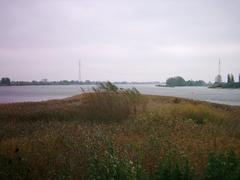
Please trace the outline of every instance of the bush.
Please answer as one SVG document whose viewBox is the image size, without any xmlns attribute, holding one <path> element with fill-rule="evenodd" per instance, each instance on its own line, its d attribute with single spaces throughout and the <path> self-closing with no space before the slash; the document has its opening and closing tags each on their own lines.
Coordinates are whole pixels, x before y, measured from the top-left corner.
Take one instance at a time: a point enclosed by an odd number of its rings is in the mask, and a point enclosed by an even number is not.
<svg viewBox="0 0 240 180">
<path fill-rule="evenodd" d="M 169 157 L 168 157 L 163 160 L 163 161 L 158 167 L 155 173 L 155 177 L 152 179 L 159 180 L 189 180 L 194 179 L 194 173 L 193 168 L 190 167 L 188 160 L 185 160 L 181 163 L 178 162 L 170 159 Z"/>
<path fill-rule="evenodd" d="M 219 111 L 211 107 L 204 105 L 199 104 L 197 105 L 196 105 L 188 103 L 184 104 L 176 104 L 176 105 L 172 107 L 172 114 L 173 114 L 177 117 L 181 117 L 185 119 L 190 120 L 190 119 L 195 123 L 201 125 L 199 124 L 204 124 L 208 122 L 213 122 L 217 120 L 219 123 L 223 118 L 222 113 Z"/>
<path fill-rule="evenodd" d="M 213 153 L 209 155 L 208 163 L 204 173 L 204 176 L 206 180 L 239 180 L 240 178 L 240 160 L 236 155 L 234 151 L 230 151 L 226 153 Z"/>
<path fill-rule="evenodd" d="M 131 115 L 136 115 L 140 111 L 144 110 L 144 104 L 142 98 L 140 94 L 136 88 L 130 89 L 120 89 L 112 83 L 108 82 L 106 83 L 100 84 L 98 88 L 94 88 L 92 93 L 85 93 L 83 96 L 83 103 L 82 110 L 84 111 L 83 115 L 87 119 L 93 122 L 103 122 L 101 121 L 107 122 L 120 121 L 126 119 Z"/>
<path fill-rule="evenodd" d="M 30 179 L 30 169 L 29 169 L 27 164 L 26 163 L 21 157 L 17 155 L 14 157 L 9 157 L 4 155 L 0 155 L 0 179 Z"/>
<path fill-rule="evenodd" d="M 108 179 L 117 180 L 128 180 L 137 179 L 137 173 L 136 169 L 133 165 L 133 163 L 126 158 L 120 158 L 119 154 L 114 150 L 112 143 L 110 143 L 102 158 L 98 158 L 96 154 L 93 157 L 90 161 L 89 175 L 88 178 L 94 180 L 110 180 Z M 138 169 L 138 173 L 140 173 L 139 171 Z"/>
<path fill-rule="evenodd" d="M 173 103 L 177 104 L 181 102 L 181 99 L 179 98 L 174 98 L 173 101 Z"/>
</svg>

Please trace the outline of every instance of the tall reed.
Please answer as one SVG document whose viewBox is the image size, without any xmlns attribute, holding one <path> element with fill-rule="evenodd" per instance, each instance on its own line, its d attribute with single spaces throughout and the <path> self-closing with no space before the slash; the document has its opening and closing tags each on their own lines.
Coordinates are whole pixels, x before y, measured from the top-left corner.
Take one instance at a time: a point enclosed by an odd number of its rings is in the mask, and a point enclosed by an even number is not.
<svg viewBox="0 0 240 180">
<path fill-rule="evenodd" d="M 142 111 L 144 111 L 146 102 L 136 88 L 128 89 L 121 89 L 109 82 L 100 84 L 97 88 L 93 88 L 93 92 L 89 93 L 85 93 L 82 98 L 83 106 L 81 107 L 83 112 L 84 117 L 92 122 L 118 122 L 125 119 L 126 120 L 129 116 L 133 115 L 133 116 Z"/>
</svg>

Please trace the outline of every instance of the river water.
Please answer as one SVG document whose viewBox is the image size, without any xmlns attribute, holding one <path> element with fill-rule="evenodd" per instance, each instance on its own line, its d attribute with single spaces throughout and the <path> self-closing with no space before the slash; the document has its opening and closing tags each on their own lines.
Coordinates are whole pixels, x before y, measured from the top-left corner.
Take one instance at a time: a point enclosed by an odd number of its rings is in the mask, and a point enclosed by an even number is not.
<svg viewBox="0 0 240 180">
<path fill-rule="evenodd" d="M 157 87 L 153 84 L 129 84 L 127 85 L 118 85 L 119 87 L 126 88 L 136 87 L 142 94 L 155 95 L 180 97 L 197 100 L 207 101 L 222 104 L 233 105 L 240 106 L 240 89 L 210 89 L 206 87 L 177 87 L 173 88 L 167 87 Z M 94 86 L 88 85 L 54 85 L 52 86 L 4 86 L 6 87 L 0 86 L 0 103 L 26 102 L 31 101 L 40 101 L 52 99 L 60 99 L 68 97 L 82 93 L 82 89 L 89 91 Z"/>
</svg>

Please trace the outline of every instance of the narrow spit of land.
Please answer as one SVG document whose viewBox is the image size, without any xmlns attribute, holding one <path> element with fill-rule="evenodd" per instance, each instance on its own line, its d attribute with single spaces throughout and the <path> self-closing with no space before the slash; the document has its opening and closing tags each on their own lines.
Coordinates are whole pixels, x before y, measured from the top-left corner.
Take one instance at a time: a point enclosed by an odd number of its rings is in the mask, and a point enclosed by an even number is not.
<svg viewBox="0 0 240 180">
<path fill-rule="evenodd" d="M 102 99 L 100 104 L 95 101 L 94 105 L 86 107 L 85 94 L 62 100 L 53 100 L 42 102 L 4 104 L 0 105 L 0 178 L 39 179 L 111 179 L 155 179 L 181 177 L 187 177 L 191 179 L 205 179 L 220 176 L 224 177 L 228 168 L 220 163 L 228 162 L 228 157 L 232 157 L 234 164 L 232 168 L 239 168 L 233 171 L 238 178 L 240 162 L 238 158 L 240 154 L 240 108 L 195 101 L 171 97 L 149 96 L 138 95 L 143 101 L 135 101 L 129 106 L 133 107 L 131 114 L 127 109 L 117 108 Z M 107 97 L 112 98 L 112 95 Z"/>
</svg>

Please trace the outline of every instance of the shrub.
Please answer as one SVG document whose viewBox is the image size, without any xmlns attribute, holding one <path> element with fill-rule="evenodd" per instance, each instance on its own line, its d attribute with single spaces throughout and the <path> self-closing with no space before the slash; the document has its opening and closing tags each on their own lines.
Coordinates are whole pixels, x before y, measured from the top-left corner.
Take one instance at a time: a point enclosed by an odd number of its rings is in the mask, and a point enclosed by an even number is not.
<svg viewBox="0 0 240 180">
<path fill-rule="evenodd" d="M 30 179 L 30 169 L 29 169 L 27 164 L 20 156 L 10 157 L 4 155 L 0 155 L 0 179 Z"/>
<path fill-rule="evenodd" d="M 213 153 L 209 155 L 208 163 L 204 173 L 204 176 L 206 180 L 239 180 L 240 178 L 240 160 L 236 155 L 234 151 L 230 151 L 226 153 Z"/>
<path fill-rule="evenodd" d="M 177 104 L 181 102 L 181 99 L 179 98 L 174 98 L 173 101 L 173 103 Z"/>
<path fill-rule="evenodd" d="M 222 113 L 211 107 L 204 105 L 200 104 L 196 105 L 188 103 L 184 104 L 176 104 L 172 109 L 172 113 L 177 117 L 181 117 L 185 119 L 191 119 L 194 123 L 199 124 L 204 124 L 208 122 L 214 122 L 217 120 L 219 123 L 223 118 Z"/>
<path fill-rule="evenodd" d="M 168 155 L 167 157 L 163 159 L 163 160 L 156 170 L 154 179 L 159 180 L 189 180 L 194 179 L 194 173 L 193 168 L 190 167 L 188 160 L 183 160 L 180 164 L 178 161 L 171 159 Z"/>
<path fill-rule="evenodd" d="M 89 179 L 96 180 L 107 180 L 111 179 L 116 180 L 120 180 L 124 179 L 125 180 L 129 180 L 136 179 L 137 173 L 136 169 L 133 165 L 132 161 L 130 161 L 126 158 L 120 158 L 119 154 L 115 151 L 112 145 L 112 143 L 110 143 L 108 148 L 105 152 L 102 158 L 98 158 L 96 154 L 90 159 L 89 178 Z M 142 174 L 139 171 L 140 167 L 138 170 L 138 174 Z"/>
<path fill-rule="evenodd" d="M 112 83 L 108 82 L 106 83 L 100 84 L 98 88 L 94 88 L 92 93 L 85 93 L 83 96 L 83 103 L 82 110 L 84 111 L 83 116 L 87 119 L 93 122 L 102 121 L 107 122 L 120 121 L 126 119 L 131 115 L 136 115 L 140 111 L 144 110 L 144 103 L 141 103 L 142 98 L 140 94 L 136 88 L 130 89 L 120 89 Z"/>
</svg>

